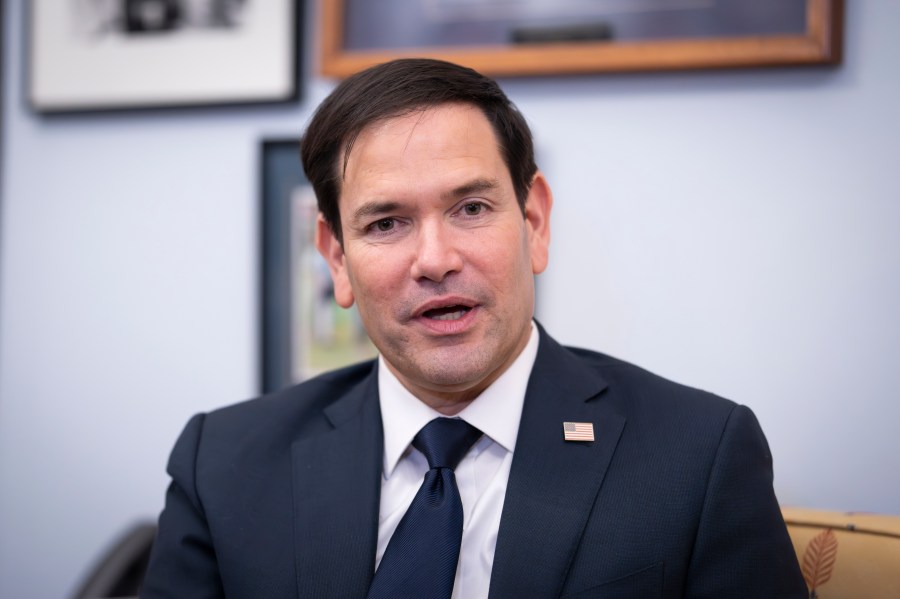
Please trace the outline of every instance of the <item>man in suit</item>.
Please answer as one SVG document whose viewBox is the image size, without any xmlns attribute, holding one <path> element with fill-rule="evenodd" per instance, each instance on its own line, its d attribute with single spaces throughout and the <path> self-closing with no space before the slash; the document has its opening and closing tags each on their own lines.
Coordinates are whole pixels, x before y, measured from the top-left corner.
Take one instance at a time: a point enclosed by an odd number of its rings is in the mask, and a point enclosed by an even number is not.
<svg viewBox="0 0 900 599">
<path fill-rule="evenodd" d="M 750 409 L 700 391 L 681 386 L 603 354 L 560 346 L 533 320 L 534 276 L 547 266 L 552 198 L 548 183 L 535 166 L 529 127 L 495 82 L 471 70 L 438 61 L 415 59 L 385 63 L 347 79 L 320 105 L 303 139 L 303 164 L 319 201 L 317 246 L 330 265 L 337 303 L 346 308 L 355 302 L 380 359 L 327 374 L 272 395 L 194 417 L 177 442 L 167 468 L 172 477 L 144 589 L 143 597 L 316 598 L 390 597 L 593 598 L 801 598 L 806 589 L 773 492 L 771 457 L 763 434 Z M 465 429 L 466 443 L 449 458 L 435 458 L 436 429 Z"/>
</svg>

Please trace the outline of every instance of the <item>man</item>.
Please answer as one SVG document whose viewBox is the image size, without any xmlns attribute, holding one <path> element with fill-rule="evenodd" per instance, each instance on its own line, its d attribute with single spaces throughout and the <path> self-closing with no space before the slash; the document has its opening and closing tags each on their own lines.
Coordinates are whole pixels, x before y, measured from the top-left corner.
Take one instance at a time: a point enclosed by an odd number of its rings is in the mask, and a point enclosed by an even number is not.
<svg viewBox="0 0 900 599">
<path fill-rule="evenodd" d="M 320 202 L 317 245 L 329 264 L 339 305 L 357 305 L 367 331 L 380 352 L 379 360 L 330 373 L 273 395 L 193 418 L 178 441 L 168 464 L 172 480 L 145 586 L 144 597 L 453 597 L 458 598 L 629 597 L 806 597 L 806 589 L 772 489 L 771 457 L 764 437 L 750 409 L 670 382 L 603 354 L 561 347 L 533 321 L 534 276 L 547 266 L 552 198 L 548 184 L 534 164 L 531 136 L 525 121 L 494 82 L 468 69 L 433 60 L 399 60 L 370 69 L 341 83 L 318 109 L 303 140 L 303 165 Z M 453 457 L 434 457 L 445 442 Z"/>
</svg>

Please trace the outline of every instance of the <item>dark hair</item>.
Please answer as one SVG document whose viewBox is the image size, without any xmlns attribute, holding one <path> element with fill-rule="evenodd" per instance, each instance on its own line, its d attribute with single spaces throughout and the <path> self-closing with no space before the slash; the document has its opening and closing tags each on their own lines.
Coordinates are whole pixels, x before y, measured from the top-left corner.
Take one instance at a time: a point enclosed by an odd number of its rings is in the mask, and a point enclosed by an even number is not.
<svg viewBox="0 0 900 599">
<path fill-rule="evenodd" d="M 372 67 L 350 77 L 339 84 L 317 109 L 301 142 L 301 153 L 304 170 L 315 191 L 319 210 L 337 238 L 342 243 L 341 223 L 338 203 L 344 171 L 352 146 L 362 130 L 374 122 L 405 115 L 415 111 L 449 103 L 467 103 L 479 108 L 491 124 L 499 143 L 503 157 L 510 174 L 518 202 L 524 214 L 524 207 L 536 169 L 531 133 L 523 116 L 493 80 L 471 69 L 448 62 L 430 59 L 399 59 Z M 343 164 L 338 163 L 343 153 Z"/>
</svg>

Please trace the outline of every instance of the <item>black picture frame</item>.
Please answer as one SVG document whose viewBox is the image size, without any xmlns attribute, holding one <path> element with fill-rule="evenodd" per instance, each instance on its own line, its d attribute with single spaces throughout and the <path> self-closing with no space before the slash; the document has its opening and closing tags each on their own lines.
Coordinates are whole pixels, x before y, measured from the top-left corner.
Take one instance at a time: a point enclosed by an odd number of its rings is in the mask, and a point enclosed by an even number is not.
<svg viewBox="0 0 900 599">
<path fill-rule="evenodd" d="M 317 213 L 314 193 L 304 175 L 300 159 L 300 145 L 298 139 L 271 138 L 260 141 L 260 323 L 260 392 L 267 394 L 289 386 L 321 372 L 374 357 L 375 351 L 364 331 L 355 308 L 343 311 L 328 293 L 331 283 L 326 264 L 313 246 L 312 239 Z"/>
<path fill-rule="evenodd" d="M 99 24 L 75 26 L 78 2 L 54 0 L 33 0 L 27 3 L 24 26 L 27 37 L 26 103 L 35 112 L 41 114 L 66 114 L 278 104 L 298 101 L 302 95 L 300 70 L 302 63 L 303 0 L 246 0 L 244 18 L 231 23 L 215 24 L 209 16 L 201 25 L 182 14 L 181 20 L 158 25 L 169 29 L 141 31 L 126 23 L 125 9 Z M 190 0 L 122 0 L 121 7 L 130 2 L 180 4 Z"/>
</svg>

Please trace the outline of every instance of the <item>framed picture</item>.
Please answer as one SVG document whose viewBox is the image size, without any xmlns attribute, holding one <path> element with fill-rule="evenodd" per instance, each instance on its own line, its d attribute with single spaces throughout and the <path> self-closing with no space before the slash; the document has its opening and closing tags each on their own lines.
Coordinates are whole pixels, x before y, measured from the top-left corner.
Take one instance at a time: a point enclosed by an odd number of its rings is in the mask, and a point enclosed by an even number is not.
<svg viewBox="0 0 900 599">
<path fill-rule="evenodd" d="M 321 70 L 324 75 L 344 77 L 377 63 L 404 56 L 426 56 L 463 64 L 493 76 L 498 76 L 824 64 L 838 64 L 841 54 L 842 0 L 379 0 L 323 0 L 321 15 Z"/>
<path fill-rule="evenodd" d="M 374 357 L 377 353 L 367 336 L 355 307 L 345 311 L 336 304 L 328 265 L 315 248 L 314 239 L 318 210 L 314 193 L 304 176 L 300 160 L 299 140 L 264 140 L 261 145 L 261 308 L 262 312 L 261 343 L 261 382 L 263 394 L 280 389 L 325 371 Z"/>
<path fill-rule="evenodd" d="M 281 102 L 299 98 L 300 0 L 31 0 L 26 25 L 29 36 L 28 101 L 34 110 L 44 113 Z"/>
<path fill-rule="evenodd" d="M 2 180 L 3 176 L 3 165 L 5 162 L 3 154 L 3 149 L 5 145 L 3 137 L 6 130 L 5 125 L 5 112 L 4 108 L 5 96 L 4 86 L 5 76 L 5 62 L 2 57 L 6 55 L 7 51 L 5 39 L 5 10 L 2 1 L 0 1 L 0 190 L 4 189 L 3 188 Z M 3 200 L 2 191 L 0 191 L 0 206 L 4 204 Z"/>
</svg>

